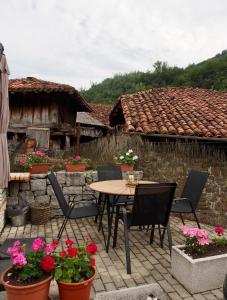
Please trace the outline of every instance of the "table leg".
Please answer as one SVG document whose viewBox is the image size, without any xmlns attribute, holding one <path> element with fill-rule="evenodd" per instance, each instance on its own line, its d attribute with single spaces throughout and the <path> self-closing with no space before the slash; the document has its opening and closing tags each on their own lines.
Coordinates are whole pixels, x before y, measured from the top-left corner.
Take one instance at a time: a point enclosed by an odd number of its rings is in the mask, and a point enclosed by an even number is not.
<svg viewBox="0 0 227 300">
<path fill-rule="evenodd" d="M 113 200 L 112 205 L 111 205 L 110 205 L 110 202 L 109 196 L 108 194 L 107 201 L 107 207 L 108 223 L 108 235 L 107 242 L 106 251 L 108 254 L 110 242 L 112 231 L 112 226 L 114 214 L 115 207 L 117 202 L 119 198 L 119 196 L 113 196 Z M 112 209 L 110 209 L 110 206 L 111 206 L 112 206 Z"/>
</svg>

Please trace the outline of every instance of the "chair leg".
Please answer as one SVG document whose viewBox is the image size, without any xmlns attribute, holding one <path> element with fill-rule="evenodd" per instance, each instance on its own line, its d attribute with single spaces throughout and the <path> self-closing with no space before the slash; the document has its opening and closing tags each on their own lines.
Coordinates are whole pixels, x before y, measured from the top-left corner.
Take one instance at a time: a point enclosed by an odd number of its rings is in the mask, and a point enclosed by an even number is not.
<svg viewBox="0 0 227 300">
<path fill-rule="evenodd" d="M 166 230 L 167 228 L 167 234 L 169 247 L 170 255 L 171 257 L 172 251 L 172 236 L 170 226 L 168 222 L 167 226 Z"/>
<path fill-rule="evenodd" d="M 98 203 L 96 204 L 100 205 L 101 203 L 102 198 L 101 200 L 102 196 L 102 195 L 103 194 L 99 193 Z M 98 214 L 95 218 L 95 223 L 97 223 L 98 218 Z"/>
<path fill-rule="evenodd" d="M 164 226 L 163 231 L 161 235 L 160 240 L 161 245 L 160 245 L 162 249 L 163 247 L 163 243 L 165 235 L 166 229 Z M 159 226 L 160 228 L 160 225 Z"/>
<path fill-rule="evenodd" d="M 127 274 L 131 274 L 131 268 L 130 253 L 129 243 L 128 228 L 127 215 L 126 211 L 125 213 L 123 212 L 124 229 L 125 244 L 126 260 L 127 270 Z"/>
<path fill-rule="evenodd" d="M 57 238 L 59 241 L 61 237 L 66 225 L 68 221 L 68 217 L 65 217 L 63 221 L 62 226 L 60 228 L 59 232 L 57 236 Z"/>
<path fill-rule="evenodd" d="M 152 225 L 152 227 L 150 237 L 150 244 L 154 243 L 153 242 L 154 236 L 155 225 Z"/>
<path fill-rule="evenodd" d="M 196 221 L 198 228 L 201 229 L 201 227 L 196 214 L 195 211 L 193 211 L 194 217 Z"/>
<path fill-rule="evenodd" d="M 116 246 L 117 240 L 118 231 L 119 217 L 120 206 L 117 206 L 116 213 L 115 222 L 114 231 L 113 244 L 113 248 L 117 247 Z"/>
<path fill-rule="evenodd" d="M 183 217 L 181 213 L 180 212 L 180 217 L 183 224 L 184 225 L 185 225 Z"/>
<path fill-rule="evenodd" d="M 107 199 L 106 201 L 106 197 L 105 195 L 103 206 L 102 211 L 100 215 L 99 225 L 98 230 L 98 232 L 100 232 L 102 224 L 103 217 L 105 210 L 106 203 Z"/>
</svg>

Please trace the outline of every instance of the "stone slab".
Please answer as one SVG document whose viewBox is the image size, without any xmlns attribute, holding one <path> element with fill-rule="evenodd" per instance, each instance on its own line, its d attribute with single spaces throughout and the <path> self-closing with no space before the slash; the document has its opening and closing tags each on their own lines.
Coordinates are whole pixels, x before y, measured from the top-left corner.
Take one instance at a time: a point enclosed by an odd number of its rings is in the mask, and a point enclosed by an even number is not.
<svg viewBox="0 0 227 300">
<path fill-rule="evenodd" d="M 152 294 L 154 296 L 161 300 L 165 300 L 169 299 L 162 289 L 159 284 L 155 283 L 151 283 L 153 284 L 142 285 L 140 286 L 123 289 L 100 293 L 96 294 L 95 300 L 147 300 L 148 296 Z"/>
</svg>

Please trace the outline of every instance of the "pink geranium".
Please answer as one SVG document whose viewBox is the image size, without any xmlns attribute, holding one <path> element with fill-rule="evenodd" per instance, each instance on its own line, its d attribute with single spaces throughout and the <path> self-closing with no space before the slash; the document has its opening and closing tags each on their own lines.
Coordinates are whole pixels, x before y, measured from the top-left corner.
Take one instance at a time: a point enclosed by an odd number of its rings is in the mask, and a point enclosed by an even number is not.
<svg viewBox="0 0 227 300">
<path fill-rule="evenodd" d="M 81 159 L 81 156 L 80 155 L 76 155 L 75 159 L 78 161 L 82 160 Z"/>
<path fill-rule="evenodd" d="M 35 251 L 38 251 L 42 249 L 42 247 L 46 244 L 42 239 L 38 238 L 37 238 L 33 241 L 32 245 L 32 249 Z"/>
</svg>

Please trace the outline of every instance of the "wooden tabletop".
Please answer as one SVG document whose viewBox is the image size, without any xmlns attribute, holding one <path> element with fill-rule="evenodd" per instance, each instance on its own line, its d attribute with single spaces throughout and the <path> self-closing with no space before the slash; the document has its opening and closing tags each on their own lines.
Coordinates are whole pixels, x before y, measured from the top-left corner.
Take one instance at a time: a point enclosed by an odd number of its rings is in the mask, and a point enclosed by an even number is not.
<svg viewBox="0 0 227 300">
<path fill-rule="evenodd" d="M 103 193 L 113 195 L 118 195 L 131 196 L 135 194 L 135 186 L 131 186 L 127 185 L 128 180 L 109 180 L 105 181 L 101 181 L 95 182 L 89 185 L 92 190 Z M 156 182 L 150 181 L 145 181 L 141 180 L 137 182 L 141 184 L 149 184 L 154 183 Z"/>
<path fill-rule="evenodd" d="M 17 172 L 15 173 L 10 173 L 10 181 L 29 181 L 30 179 L 30 173 L 28 172 L 20 172 L 22 173 Z"/>
</svg>

